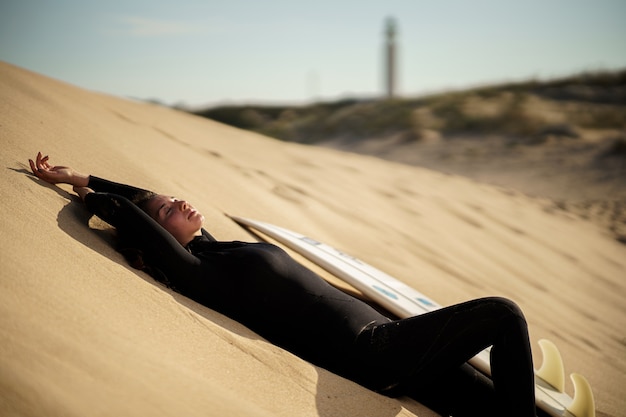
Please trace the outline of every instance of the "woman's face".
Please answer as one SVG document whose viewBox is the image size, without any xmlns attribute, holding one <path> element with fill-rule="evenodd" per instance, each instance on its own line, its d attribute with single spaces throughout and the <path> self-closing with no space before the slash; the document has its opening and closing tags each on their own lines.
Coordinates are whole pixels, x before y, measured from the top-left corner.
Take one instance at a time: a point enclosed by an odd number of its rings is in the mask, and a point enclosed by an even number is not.
<svg viewBox="0 0 626 417">
<path fill-rule="evenodd" d="M 147 213 L 169 232 L 184 246 L 188 244 L 194 237 L 201 234 L 201 228 L 205 217 L 186 201 L 163 195 L 158 195 L 147 202 Z"/>
</svg>

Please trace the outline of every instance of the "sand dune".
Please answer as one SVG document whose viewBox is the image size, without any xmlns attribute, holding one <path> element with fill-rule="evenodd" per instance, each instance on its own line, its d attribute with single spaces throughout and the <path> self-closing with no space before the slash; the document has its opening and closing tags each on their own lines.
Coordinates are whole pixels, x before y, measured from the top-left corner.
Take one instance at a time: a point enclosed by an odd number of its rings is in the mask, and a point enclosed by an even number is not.
<svg viewBox="0 0 626 417">
<path fill-rule="evenodd" d="M 169 109 L 93 93 L 2 63 L 0 67 L 0 133 L 2 150 L 0 274 L 0 414 L 8 416 L 105 415 L 228 416 L 429 416 L 434 414 L 409 398 L 389 399 L 307 363 L 270 344 L 236 322 L 169 291 L 144 274 L 131 269 L 112 248 L 110 228 L 87 213 L 68 188 L 45 185 L 29 174 L 26 162 L 40 150 L 50 155 L 52 163 L 67 164 L 86 172 L 187 198 L 205 214 L 207 227 L 219 240 L 254 239 L 225 216 L 224 212 L 277 223 L 325 241 L 367 261 L 446 304 L 486 295 L 502 295 L 516 300 L 527 314 L 533 341 L 548 336 L 561 347 L 568 371 L 583 372 L 594 386 L 599 416 L 626 416 L 626 308 L 626 248 L 595 224 L 561 211 L 546 211 L 543 202 L 506 189 L 482 185 L 467 179 L 334 150 L 284 143 Z"/>
</svg>

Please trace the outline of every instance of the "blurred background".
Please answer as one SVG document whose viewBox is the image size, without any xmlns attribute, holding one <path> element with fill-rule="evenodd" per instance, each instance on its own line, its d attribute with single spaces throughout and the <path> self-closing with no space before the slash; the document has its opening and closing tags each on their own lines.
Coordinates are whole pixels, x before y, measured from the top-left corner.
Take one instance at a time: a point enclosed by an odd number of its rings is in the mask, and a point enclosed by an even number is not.
<svg viewBox="0 0 626 417">
<path fill-rule="evenodd" d="M 0 60 L 94 91 L 171 106 L 280 139 L 358 152 L 454 174 L 548 199 L 549 210 L 564 210 L 597 221 L 626 244 L 626 2 L 622 0 L 437 0 L 342 0 L 293 1 L 129 0 L 5 0 L 0 3 Z"/>
</svg>

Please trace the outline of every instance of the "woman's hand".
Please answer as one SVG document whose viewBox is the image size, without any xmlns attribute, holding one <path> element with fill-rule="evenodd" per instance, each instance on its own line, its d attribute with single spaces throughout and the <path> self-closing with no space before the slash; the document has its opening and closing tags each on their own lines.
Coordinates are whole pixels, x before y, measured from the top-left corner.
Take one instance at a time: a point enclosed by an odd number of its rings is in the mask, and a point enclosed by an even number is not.
<svg viewBox="0 0 626 417">
<path fill-rule="evenodd" d="M 35 161 L 29 159 L 31 169 L 34 175 L 43 180 L 51 184 L 64 183 L 73 185 L 75 187 L 87 187 L 89 180 L 89 175 L 82 174 L 69 167 L 61 166 L 54 166 L 49 163 L 49 156 L 42 157 L 41 151 L 38 153 Z"/>
</svg>

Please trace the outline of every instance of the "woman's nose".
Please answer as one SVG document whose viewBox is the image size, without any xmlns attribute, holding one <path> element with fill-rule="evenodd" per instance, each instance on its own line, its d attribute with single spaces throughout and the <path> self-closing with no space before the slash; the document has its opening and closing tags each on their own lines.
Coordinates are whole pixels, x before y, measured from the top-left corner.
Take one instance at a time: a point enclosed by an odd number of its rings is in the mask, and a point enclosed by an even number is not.
<svg viewBox="0 0 626 417">
<path fill-rule="evenodd" d="M 188 207 L 188 203 L 186 201 L 182 200 L 178 202 L 180 203 L 179 204 L 180 210 L 186 210 Z"/>
</svg>

